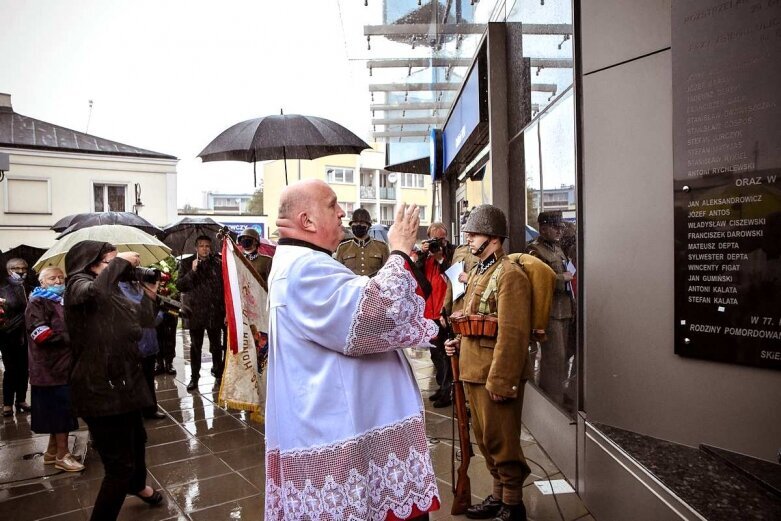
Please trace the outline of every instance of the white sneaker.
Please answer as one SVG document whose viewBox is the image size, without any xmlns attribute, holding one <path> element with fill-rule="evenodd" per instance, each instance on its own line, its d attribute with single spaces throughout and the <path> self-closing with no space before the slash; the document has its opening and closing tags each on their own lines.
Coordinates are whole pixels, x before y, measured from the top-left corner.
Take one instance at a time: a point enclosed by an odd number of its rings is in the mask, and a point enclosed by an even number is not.
<svg viewBox="0 0 781 521">
<path fill-rule="evenodd" d="M 84 465 L 78 462 L 70 453 L 66 453 L 62 459 L 57 458 L 54 464 L 56 468 L 68 472 L 77 472 L 81 471 L 85 469 Z"/>
</svg>

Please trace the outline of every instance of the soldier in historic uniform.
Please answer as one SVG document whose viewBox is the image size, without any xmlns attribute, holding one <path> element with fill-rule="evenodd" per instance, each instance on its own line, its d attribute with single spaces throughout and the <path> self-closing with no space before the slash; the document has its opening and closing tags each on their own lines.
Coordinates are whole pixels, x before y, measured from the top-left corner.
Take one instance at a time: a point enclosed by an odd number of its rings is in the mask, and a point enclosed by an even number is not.
<svg viewBox="0 0 781 521">
<path fill-rule="evenodd" d="M 344 241 L 339 245 L 335 254 L 336 260 L 343 264 L 357 275 L 374 276 L 385 263 L 390 255 L 389 247 L 384 242 L 373 239 L 367 234 L 372 223 L 370 213 L 362 208 L 358 208 L 353 213 L 350 225 L 354 238 Z"/>
<path fill-rule="evenodd" d="M 449 356 L 460 350 L 459 371 L 471 405 L 471 417 L 475 438 L 493 478 L 493 492 L 482 503 L 471 506 L 466 513 L 468 519 L 525 520 L 527 515 L 522 500 L 524 479 L 531 473 L 520 444 L 522 406 L 525 381 L 531 376 L 528 352 L 531 329 L 531 288 L 529 279 L 519 264 L 508 259 L 501 244 L 508 235 L 506 218 L 500 209 L 491 205 L 480 205 L 472 211 L 463 229 L 472 252 L 480 261 L 470 271 L 465 295 L 455 303 L 452 321 L 458 337 L 445 343 Z"/>
<path fill-rule="evenodd" d="M 272 257 L 262 254 L 258 250 L 260 243 L 260 236 L 256 229 L 247 227 L 238 238 L 238 242 L 242 249 L 244 256 L 252 265 L 255 270 L 261 277 L 260 282 L 263 288 L 268 292 L 268 280 L 271 269 L 272 261 Z"/>
<path fill-rule="evenodd" d="M 561 211 L 540 212 L 538 220 L 540 235 L 528 245 L 528 252 L 548 264 L 556 274 L 556 286 L 552 302 L 550 319 L 547 331 L 547 340 L 541 343 L 541 353 L 539 385 L 556 403 L 564 405 L 564 386 L 567 375 L 568 362 L 567 347 L 570 337 L 570 330 L 574 317 L 574 302 L 571 284 L 574 275 L 567 269 L 570 261 L 562 249 L 560 244 L 564 227 Z"/>
</svg>

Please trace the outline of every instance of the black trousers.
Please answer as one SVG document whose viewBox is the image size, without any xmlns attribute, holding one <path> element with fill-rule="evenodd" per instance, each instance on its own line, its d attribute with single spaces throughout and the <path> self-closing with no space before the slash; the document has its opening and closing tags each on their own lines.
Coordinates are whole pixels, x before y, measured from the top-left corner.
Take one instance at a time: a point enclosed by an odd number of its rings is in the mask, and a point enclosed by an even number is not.
<svg viewBox="0 0 781 521">
<path fill-rule="evenodd" d="M 451 391 L 453 379 L 452 368 L 449 358 L 445 352 L 444 343 L 446 339 L 446 330 L 437 322 L 439 329 L 437 337 L 430 342 L 436 347 L 431 348 L 430 354 L 435 370 L 435 379 L 441 391 L 441 397 L 449 397 Z"/>
<path fill-rule="evenodd" d="M 165 366 L 170 366 L 175 356 L 176 340 L 176 332 L 178 324 L 178 317 L 172 315 L 168 313 L 164 313 L 162 322 L 157 327 L 157 334 L 159 347 L 159 351 L 157 355 L 157 364 Z"/>
<path fill-rule="evenodd" d="M 26 340 L 24 329 L 18 334 L 4 335 L 0 340 L 0 352 L 2 356 L 4 368 L 3 381 L 3 405 L 8 406 L 26 401 L 28 382 L 28 356 Z"/>
<path fill-rule="evenodd" d="M 150 355 L 142 359 L 142 368 L 145 380 L 150 390 L 154 405 L 152 406 L 146 407 L 142 410 L 143 416 L 147 417 L 153 414 L 157 411 L 157 402 L 155 388 L 155 377 L 154 372 L 156 360 L 156 355 Z"/>
<path fill-rule="evenodd" d="M 200 375 L 202 349 L 204 337 L 204 331 L 208 334 L 210 349 L 213 361 L 213 366 L 218 377 L 221 377 L 223 368 L 224 358 L 224 351 L 222 343 L 222 328 L 196 328 L 190 327 L 190 337 L 191 341 L 190 354 L 192 373 L 192 378 L 198 379 Z"/>
<path fill-rule="evenodd" d="M 117 415 L 94 417 L 85 417 L 93 444 L 100 456 L 104 467 L 104 476 L 91 517 L 91 521 L 112 521 L 117 519 L 125 498 L 126 494 L 137 494 L 145 488 L 147 473 L 145 461 L 145 450 L 146 436 L 141 411 L 134 411 Z"/>
</svg>

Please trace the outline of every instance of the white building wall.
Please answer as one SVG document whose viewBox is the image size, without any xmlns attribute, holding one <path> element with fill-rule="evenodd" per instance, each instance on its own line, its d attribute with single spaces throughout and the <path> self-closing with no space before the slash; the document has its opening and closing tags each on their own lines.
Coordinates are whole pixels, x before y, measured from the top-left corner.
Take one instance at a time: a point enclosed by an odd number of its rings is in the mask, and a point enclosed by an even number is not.
<svg viewBox="0 0 781 521">
<path fill-rule="evenodd" d="M 47 248 L 53 244 L 56 236 L 49 228 L 59 219 L 70 214 L 94 211 L 93 188 L 94 183 L 122 184 L 126 186 L 125 211 L 132 211 L 135 200 L 135 183 L 140 184 L 143 206 L 138 208 L 138 214 L 157 226 L 162 226 L 176 219 L 176 160 L 124 157 L 0 148 L 10 154 L 10 168 L 0 186 L 0 248 L 4 251 L 21 244 Z M 20 179 L 48 180 L 50 199 L 49 204 L 43 206 L 40 201 L 19 201 L 20 192 L 8 191 L 9 183 Z"/>
</svg>

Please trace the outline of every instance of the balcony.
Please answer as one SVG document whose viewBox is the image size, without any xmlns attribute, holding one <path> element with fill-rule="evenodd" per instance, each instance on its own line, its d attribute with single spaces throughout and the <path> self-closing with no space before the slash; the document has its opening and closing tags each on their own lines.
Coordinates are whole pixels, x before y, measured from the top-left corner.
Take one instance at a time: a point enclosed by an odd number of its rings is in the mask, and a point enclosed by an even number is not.
<svg viewBox="0 0 781 521">
<path fill-rule="evenodd" d="M 380 187 L 380 199 L 387 200 L 396 200 L 396 192 L 394 187 Z"/>
<path fill-rule="evenodd" d="M 377 195 L 377 191 L 376 187 L 370 186 L 366 186 L 360 185 L 360 199 L 367 199 L 376 200 Z"/>
</svg>

